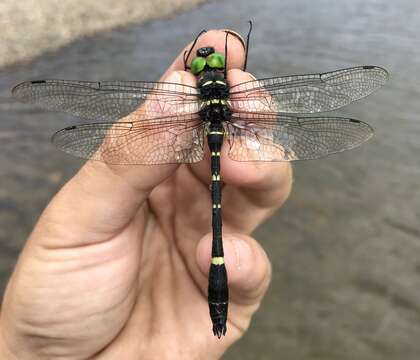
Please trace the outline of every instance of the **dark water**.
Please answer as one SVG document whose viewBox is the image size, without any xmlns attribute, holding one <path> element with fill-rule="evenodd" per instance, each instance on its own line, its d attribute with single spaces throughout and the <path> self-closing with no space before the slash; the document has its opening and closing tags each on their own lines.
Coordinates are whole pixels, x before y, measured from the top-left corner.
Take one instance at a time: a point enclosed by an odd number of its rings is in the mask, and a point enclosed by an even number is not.
<svg viewBox="0 0 420 360">
<path fill-rule="evenodd" d="M 348 107 L 339 113 L 367 121 L 377 130 L 375 139 L 359 149 L 321 160 L 295 164 L 295 190 L 286 206 L 256 232 L 273 262 L 274 273 L 273 284 L 248 334 L 226 354 L 226 359 L 315 359 L 412 360 L 420 358 L 420 146 L 420 4 L 415 0 L 393 2 L 384 0 L 370 1 L 270 1 L 233 0 L 228 2 L 213 2 L 195 10 L 169 19 L 115 31 L 79 41 L 55 53 L 48 54 L 28 65 L 5 69 L 0 72 L 0 97 L 7 97 L 13 84 L 30 78 L 111 79 L 157 79 L 179 50 L 200 28 L 230 28 L 246 32 L 246 19 L 253 18 L 255 25 L 248 69 L 258 76 L 325 71 L 363 64 L 382 65 L 390 71 L 392 79 L 384 89 L 366 99 Z M 40 212 L 50 198 L 82 163 L 58 152 L 45 140 L 28 138 L 22 143 L 2 140 L 0 158 L 0 247 L 1 287 L 4 285 L 18 253 Z M 0 130 L 21 129 L 49 133 L 70 123 L 70 118 L 3 101 L 0 105 Z"/>
</svg>

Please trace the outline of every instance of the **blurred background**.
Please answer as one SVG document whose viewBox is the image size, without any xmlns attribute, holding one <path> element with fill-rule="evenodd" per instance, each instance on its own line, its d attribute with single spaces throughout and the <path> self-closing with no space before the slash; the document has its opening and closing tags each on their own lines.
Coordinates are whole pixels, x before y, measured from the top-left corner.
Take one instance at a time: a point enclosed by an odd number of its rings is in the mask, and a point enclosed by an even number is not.
<svg viewBox="0 0 420 360">
<path fill-rule="evenodd" d="M 246 34 L 248 18 L 254 21 L 248 69 L 258 77 L 319 72 L 366 64 L 379 65 L 388 69 L 391 75 L 389 83 L 378 92 L 336 113 L 366 121 L 375 128 L 376 137 L 360 148 L 324 159 L 295 164 L 294 191 L 286 205 L 255 233 L 272 260 L 274 273 L 272 285 L 246 336 L 229 350 L 223 358 L 235 360 L 274 359 L 364 360 L 419 359 L 420 347 L 420 46 L 420 3 L 416 0 L 359 0 L 347 1 L 317 0 L 259 0 L 204 1 L 192 0 L 125 0 L 115 1 L 1 0 L 0 8 L 0 133 L 26 132 L 29 136 L 21 138 L 0 137 L 0 289 L 3 290 L 21 248 L 43 208 L 63 184 L 77 171 L 82 162 L 56 150 L 47 140 L 53 132 L 75 122 L 71 117 L 12 102 L 9 90 L 17 83 L 28 79 L 59 78 L 90 80 L 157 80 L 182 47 L 202 28 L 230 28 Z"/>
</svg>

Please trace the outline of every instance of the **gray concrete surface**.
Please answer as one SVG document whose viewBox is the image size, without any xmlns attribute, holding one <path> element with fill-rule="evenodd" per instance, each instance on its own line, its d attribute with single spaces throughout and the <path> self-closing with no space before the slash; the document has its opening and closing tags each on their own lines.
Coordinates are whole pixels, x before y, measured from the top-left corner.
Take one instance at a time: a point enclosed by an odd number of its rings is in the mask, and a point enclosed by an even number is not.
<svg viewBox="0 0 420 360">
<path fill-rule="evenodd" d="M 6 97 L 14 83 L 33 78 L 110 79 L 157 79 L 179 50 L 200 28 L 227 27 L 246 32 L 246 19 L 252 18 L 256 25 L 250 52 L 249 69 L 259 77 L 321 71 L 363 64 L 383 65 L 391 72 L 391 78 L 386 88 L 336 113 L 365 120 L 375 128 L 376 136 L 372 141 L 358 149 L 324 159 L 295 164 L 294 192 L 285 207 L 255 233 L 273 262 L 274 273 L 272 286 L 247 335 L 226 354 L 225 359 L 236 360 L 274 359 L 297 360 L 417 360 L 420 353 L 420 148 L 420 50 L 417 39 L 420 32 L 420 11 L 417 0 L 403 0 L 395 3 L 384 0 L 341 2 L 321 0 L 276 1 L 233 0 L 228 2 L 217 1 L 169 19 L 99 34 L 94 37 L 77 41 L 55 53 L 50 53 L 25 66 L 11 67 L 0 72 L 0 97 Z M 18 129 L 44 131 L 46 139 L 30 138 L 17 142 L 12 139 L 1 142 L 0 163 L 0 280 L 3 287 L 21 246 L 39 214 L 50 198 L 82 163 L 58 152 L 46 140 L 53 131 L 75 122 L 67 116 L 49 113 L 5 101 L 0 106 L 0 125 L 3 130 Z"/>
<path fill-rule="evenodd" d="M 171 15 L 175 12 L 189 9 L 205 0 L 101 0 L 74 0 L 70 1 L 56 0 L 26 0 L 22 1 L 10 0 L 1 0 L 0 5 L 0 67 L 17 62 L 27 61 L 49 50 L 54 50 L 78 38 L 132 23 L 138 23 Z"/>
</svg>

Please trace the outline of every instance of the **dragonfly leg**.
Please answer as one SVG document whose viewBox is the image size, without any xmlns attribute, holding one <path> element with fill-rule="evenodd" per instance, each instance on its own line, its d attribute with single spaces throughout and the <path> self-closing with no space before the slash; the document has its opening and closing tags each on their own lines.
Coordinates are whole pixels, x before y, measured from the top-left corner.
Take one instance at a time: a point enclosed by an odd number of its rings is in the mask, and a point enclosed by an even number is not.
<svg viewBox="0 0 420 360">
<path fill-rule="evenodd" d="M 249 45 L 250 37 L 250 35 L 252 31 L 252 21 L 250 20 L 248 21 L 249 25 L 249 28 L 247 36 L 245 42 L 243 39 L 238 33 L 228 30 L 223 30 L 227 33 L 237 38 L 242 44 L 245 50 L 245 59 L 243 69 L 243 71 L 246 71 L 247 62 Z M 226 52 L 226 48 L 225 50 L 225 62 L 227 58 Z"/>
<path fill-rule="evenodd" d="M 226 31 L 225 44 L 225 57 L 224 74 L 224 78 L 226 81 L 227 77 L 227 70 L 228 54 L 228 45 L 227 47 L 228 40 L 228 36 L 230 32 L 228 31 Z"/>
<path fill-rule="evenodd" d="M 189 50 L 184 52 L 184 69 L 186 72 L 189 68 L 188 64 L 187 66 L 188 60 L 191 54 L 193 49 L 197 42 L 199 37 L 204 33 L 208 32 L 206 31 L 208 30 L 204 29 L 200 31 L 200 32 L 196 37 L 193 42 Z"/>
<path fill-rule="evenodd" d="M 184 69 L 185 71 L 190 70 L 190 66 L 187 65 L 187 62 L 186 55 L 188 52 L 188 50 L 185 50 L 183 56 L 184 65 Z"/>
<path fill-rule="evenodd" d="M 249 28 L 248 33 L 246 39 L 245 55 L 245 59 L 243 69 L 243 71 L 246 71 L 248 56 L 248 51 L 249 47 L 250 37 L 252 30 L 252 25 L 253 25 L 251 20 L 249 20 Z"/>
</svg>

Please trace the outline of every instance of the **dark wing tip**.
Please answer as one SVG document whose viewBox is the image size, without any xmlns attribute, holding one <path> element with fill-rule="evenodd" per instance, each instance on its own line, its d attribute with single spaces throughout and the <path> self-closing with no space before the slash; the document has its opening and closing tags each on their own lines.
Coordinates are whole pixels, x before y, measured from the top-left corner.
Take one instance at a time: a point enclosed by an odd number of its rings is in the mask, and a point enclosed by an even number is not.
<svg viewBox="0 0 420 360">
<path fill-rule="evenodd" d="M 384 68 L 380 66 L 368 65 L 366 65 L 361 68 L 368 70 L 375 70 L 381 73 L 382 77 L 384 81 L 382 82 L 385 83 L 389 78 L 389 72 Z"/>
<path fill-rule="evenodd" d="M 361 143 L 353 147 L 356 147 L 367 141 L 372 138 L 373 134 L 374 136 L 374 131 L 373 127 L 369 124 L 363 121 L 351 118 L 348 118 L 347 120 L 352 123 L 357 124 L 356 126 L 358 126 L 361 130 L 363 127 L 364 133 L 364 137 Z"/>
<path fill-rule="evenodd" d="M 11 91 L 12 95 L 18 100 L 22 102 L 29 102 L 27 96 L 26 98 L 27 93 L 25 90 L 31 89 L 32 85 L 40 84 L 44 84 L 48 82 L 45 80 L 34 80 L 32 81 L 26 81 L 18 84 L 13 87 Z"/>
<path fill-rule="evenodd" d="M 61 135 L 62 137 L 63 133 L 70 132 L 72 131 L 80 128 L 83 127 L 83 123 L 82 125 L 74 125 L 68 126 L 57 131 L 52 135 L 51 139 L 51 143 L 57 146 L 58 143 L 61 139 Z"/>
<path fill-rule="evenodd" d="M 51 136 L 50 140 L 53 145 L 57 146 L 57 144 L 60 138 L 63 133 L 64 132 L 76 129 L 77 126 L 68 126 L 68 127 L 61 129 L 57 131 Z"/>
<path fill-rule="evenodd" d="M 45 83 L 48 81 L 44 80 L 33 80 L 35 81 L 30 81 L 31 84 L 36 84 Z"/>
</svg>

